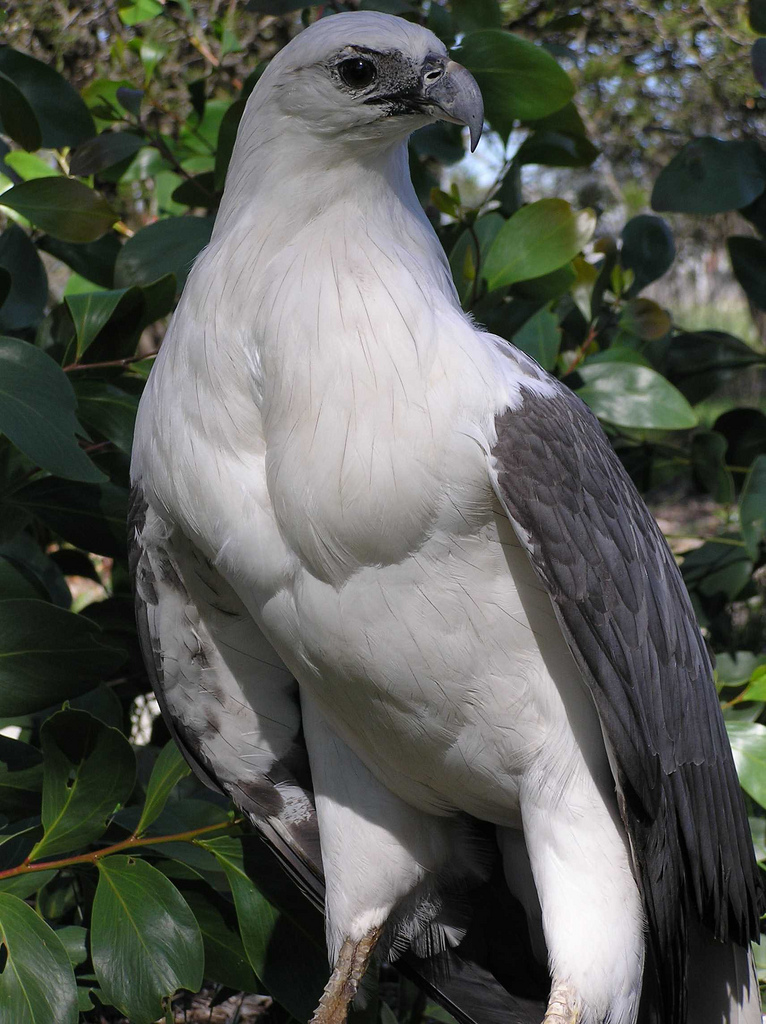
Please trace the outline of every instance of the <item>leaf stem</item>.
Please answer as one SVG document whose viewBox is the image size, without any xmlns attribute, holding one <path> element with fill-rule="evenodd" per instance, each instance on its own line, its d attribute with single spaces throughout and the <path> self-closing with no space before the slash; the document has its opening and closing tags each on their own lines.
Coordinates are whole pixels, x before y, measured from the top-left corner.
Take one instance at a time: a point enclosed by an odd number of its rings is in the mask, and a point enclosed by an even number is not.
<svg viewBox="0 0 766 1024">
<path fill-rule="evenodd" d="M 212 832 L 224 830 L 228 831 L 240 825 L 243 819 L 239 818 L 229 823 L 219 823 L 164 836 L 131 836 L 127 839 L 95 851 L 56 860 L 33 863 L 25 862 L 15 867 L 0 872 L 0 879 L 11 878 L 24 874 L 47 870 L 56 870 L 80 864 L 96 864 L 100 859 L 119 852 L 171 842 L 190 841 Z"/>
<path fill-rule="evenodd" d="M 156 357 L 157 353 L 151 353 L 147 355 L 137 355 L 115 360 L 87 363 L 72 363 L 62 368 L 64 372 L 117 367 L 125 367 L 135 362 Z"/>
</svg>

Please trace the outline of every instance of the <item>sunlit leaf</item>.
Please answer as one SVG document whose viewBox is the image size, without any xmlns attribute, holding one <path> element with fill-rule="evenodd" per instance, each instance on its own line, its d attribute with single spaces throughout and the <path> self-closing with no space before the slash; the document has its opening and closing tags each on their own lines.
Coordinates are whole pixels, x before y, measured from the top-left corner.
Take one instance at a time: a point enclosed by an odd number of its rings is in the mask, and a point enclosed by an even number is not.
<svg viewBox="0 0 766 1024">
<path fill-rule="evenodd" d="M 585 384 L 577 393 L 601 419 L 617 426 L 657 430 L 679 430 L 694 427 L 697 422 L 696 414 L 682 394 L 657 372 L 647 367 L 623 362 L 587 364 L 577 369 Z"/>
<path fill-rule="evenodd" d="M 566 201 L 559 199 L 543 199 L 523 207 L 502 226 L 489 250 L 482 273 L 490 290 L 547 274 L 569 262 L 582 248 L 593 234 L 596 218 L 592 210 L 574 211 Z"/>
</svg>

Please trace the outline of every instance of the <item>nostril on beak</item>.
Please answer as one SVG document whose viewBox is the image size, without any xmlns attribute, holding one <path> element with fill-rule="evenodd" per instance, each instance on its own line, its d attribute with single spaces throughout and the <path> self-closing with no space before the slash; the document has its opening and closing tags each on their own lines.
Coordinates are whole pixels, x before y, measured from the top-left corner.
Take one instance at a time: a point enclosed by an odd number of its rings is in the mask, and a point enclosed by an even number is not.
<svg viewBox="0 0 766 1024">
<path fill-rule="evenodd" d="M 431 85 L 437 81 L 444 75 L 444 68 L 436 68 L 425 72 L 423 79 L 425 85 Z"/>
</svg>

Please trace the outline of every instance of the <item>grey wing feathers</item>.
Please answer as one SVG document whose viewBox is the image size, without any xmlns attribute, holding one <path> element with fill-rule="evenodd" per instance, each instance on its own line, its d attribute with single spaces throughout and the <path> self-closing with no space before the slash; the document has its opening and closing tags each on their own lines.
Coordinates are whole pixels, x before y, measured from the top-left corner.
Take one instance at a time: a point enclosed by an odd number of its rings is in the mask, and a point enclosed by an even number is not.
<svg viewBox="0 0 766 1024">
<path fill-rule="evenodd" d="M 590 410 L 566 387 L 560 384 L 553 398 L 525 389 L 521 406 L 497 417 L 497 442 L 493 452 L 497 493 L 553 602 L 558 621 L 593 695 L 613 762 L 623 818 L 630 835 L 658 961 L 665 1003 L 678 1020 L 683 1001 L 685 907 L 691 907 L 718 937 L 746 945 L 757 933 L 762 892 L 745 810 L 712 677 L 712 667 L 677 566 L 662 535 Z"/>
<path fill-rule="evenodd" d="M 231 588 L 209 562 L 178 530 L 170 527 L 145 501 L 138 487 L 131 494 L 129 540 L 139 639 L 159 704 L 178 745 L 199 777 L 208 785 L 227 794 L 250 817 L 273 846 L 287 869 L 316 904 L 323 905 L 320 847 L 306 752 L 302 739 L 297 685 Z"/>
</svg>

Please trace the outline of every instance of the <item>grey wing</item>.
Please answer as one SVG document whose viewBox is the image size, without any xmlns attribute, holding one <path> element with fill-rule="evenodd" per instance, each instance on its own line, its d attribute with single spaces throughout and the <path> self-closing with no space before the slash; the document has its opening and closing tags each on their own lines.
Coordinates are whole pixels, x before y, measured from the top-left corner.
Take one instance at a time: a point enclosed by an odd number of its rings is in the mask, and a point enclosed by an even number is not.
<svg viewBox="0 0 766 1024">
<path fill-rule="evenodd" d="M 250 818 L 292 878 L 315 905 L 324 910 L 324 894 L 319 837 L 308 760 L 302 734 L 298 686 L 230 586 L 193 544 L 147 504 L 138 485 L 132 490 L 129 517 L 129 553 L 135 592 L 138 633 L 146 666 L 165 719 L 180 749 L 203 782 L 230 797 Z M 449 949 L 436 961 L 404 955 L 401 968 L 455 1014 L 461 1024 L 473 1024 L 492 1009 L 501 1008 L 486 1020 L 503 1020 L 508 1024 L 538 1024 L 544 1005 L 514 998 L 483 968 L 459 958 Z"/>
<path fill-rule="evenodd" d="M 680 1020 L 686 958 L 686 911 L 691 907 L 718 938 L 745 944 L 758 935 L 762 891 L 745 809 L 713 681 L 712 666 L 678 569 L 663 537 L 592 413 L 569 389 L 546 378 L 556 391 L 521 389 L 521 405 L 498 416 L 492 470 L 497 494 L 549 595 L 559 623 L 593 696 L 612 761 L 623 820 L 630 836 L 667 1009 Z"/>
<path fill-rule="evenodd" d="M 129 552 L 135 592 L 137 625 L 143 656 L 159 703 L 172 734 L 197 775 L 209 786 L 228 795 L 249 817 L 269 841 L 291 875 L 316 905 L 323 907 L 323 884 L 318 830 L 306 751 L 302 738 L 298 686 L 228 583 L 178 528 L 173 528 L 146 502 L 138 485 L 132 489 L 129 516 Z"/>
</svg>

